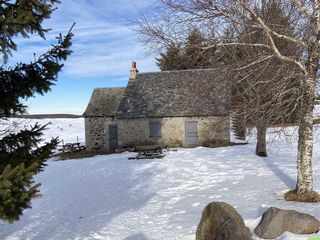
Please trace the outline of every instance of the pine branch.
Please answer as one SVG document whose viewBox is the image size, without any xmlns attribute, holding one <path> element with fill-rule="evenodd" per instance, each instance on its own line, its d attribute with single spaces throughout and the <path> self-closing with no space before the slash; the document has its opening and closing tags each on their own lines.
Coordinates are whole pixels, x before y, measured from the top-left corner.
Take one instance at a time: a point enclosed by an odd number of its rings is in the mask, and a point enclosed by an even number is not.
<svg viewBox="0 0 320 240">
<path fill-rule="evenodd" d="M 52 49 L 42 55 L 34 62 L 29 64 L 21 63 L 17 64 L 14 68 L 4 69 L 4 67 L 0 67 L 0 79 L 1 83 L 0 88 L 0 116 L 4 116 L 8 117 L 17 113 L 24 113 L 26 108 L 21 102 L 21 99 L 27 99 L 37 93 L 42 95 L 50 90 L 56 79 L 58 73 L 64 65 L 59 62 L 65 60 L 72 52 L 70 48 L 72 44 L 71 41 L 73 35 L 70 30 L 69 33 L 64 37 L 59 36 L 57 45 L 53 45 Z"/>
<path fill-rule="evenodd" d="M 49 19 L 54 10 L 53 5 L 59 3 L 59 0 L 52 0 L 44 1 L 36 0 L 28 1 L 22 0 L 18 0 L 14 3 L 11 1 L 0 1 L 0 52 L 3 56 L 4 61 L 7 61 L 8 57 L 11 56 L 12 50 L 16 51 L 16 44 L 12 38 L 20 35 L 25 38 L 29 38 L 29 34 L 37 34 L 43 38 L 45 38 L 44 34 L 50 30 L 42 27 L 42 23 L 44 19 Z"/>
<path fill-rule="evenodd" d="M 43 131 L 46 129 L 47 125 L 42 126 L 37 124 L 28 129 L 22 130 L 16 134 L 10 134 L 6 136 L 0 140 L 0 172 L 9 164 L 13 166 L 16 166 L 23 162 L 28 166 L 35 162 L 39 165 L 36 172 L 38 172 L 43 168 L 45 160 L 49 158 L 53 151 L 55 149 L 59 142 L 58 138 L 54 138 L 48 143 L 40 145 L 42 141 Z"/>
<path fill-rule="evenodd" d="M 37 184 L 33 185 L 32 178 L 36 172 L 37 164 L 35 163 L 26 168 L 24 163 L 22 163 L 17 166 L 12 168 L 10 164 L 7 166 L 0 176 L 0 219 L 3 219 L 11 223 L 19 219 L 22 214 L 23 210 L 30 207 L 31 199 L 37 197 L 39 192 L 39 188 L 41 184 Z"/>
</svg>

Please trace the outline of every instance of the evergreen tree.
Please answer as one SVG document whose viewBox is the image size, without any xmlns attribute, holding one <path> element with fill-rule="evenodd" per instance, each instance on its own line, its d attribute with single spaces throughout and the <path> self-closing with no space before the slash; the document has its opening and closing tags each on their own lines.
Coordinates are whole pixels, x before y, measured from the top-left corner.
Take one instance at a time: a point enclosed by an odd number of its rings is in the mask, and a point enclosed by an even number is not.
<svg viewBox="0 0 320 240">
<path fill-rule="evenodd" d="M 166 49 L 166 53 L 160 53 L 160 57 L 156 59 L 156 63 L 162 71 L 169 70 L 185 69 L 185 65 L 184 67 L 185 61 L 184 56 L 182 52 L 181 44 L 174 43 L 172 42 Z"/>
<path fill-rule="evenodd" d="M 185 57 L 185 63 L 186 69 L 195 69 L 208 68 L 213 67 L 216 62 L 215 55 L 215 48 L 206 48 L 207 45 L 209 45 L 209 41 L 205 39 L 200 31 L 196 29 L 193 29 L 188 35 L 185 45 L 184 53 Z"/>
<path fill-rule="evenodd" d="M 33 180 L 33 176 L 41 170 L 45 164 L 45 161 L 50 155 L 58 143 L 58 139 L 53 139 L 48 143 L 40 145 L 42 133 L 46 126 L 41 126 L 37 124 L 29 129 L 24 129 L 15 134 L 4 131 L 0 140 L 0 219 L 12 222 L 18 220 L 24 209 L 30 207 L 31 199 L 38 196 L 38 190 L 39 184 L 34 184 Z M 29 64 L 23 63 L 19 63 L 12 67 L 6 67 L 3 63 L 0 68 L 0 117 L 7 118 L 15 114 L 21 114 L 26 112 L 26 106 L 21 102 L 37 93 L 42 95 L 50 90 L 56 79 L 58 73 L 64 65 L 60 62 L 64 60 L 71 54 L 71 42 L 72 34 L 70 29 L 66 36 L 59 35 L 57 44 L 53 45 L 51 49 Z M 44 38 L 45 33 L 49 30 L 43 28 L 41 24 L 44 20 L 49 18 L 54 10 L 54 4 L 59 3 L 59 0 L 50 0 L 46 1 L 38 0 L 17 0 L 14 2 L 7 0 L 0 0 L 0 52 L 3 56 L 3 61 L 5 63 L 17 46 L 14 40 L 18 36 L 25 38 L 32 34 L 37 34 Z"/>
<path fill-rule="evenodd" d="M 218 60 L 215 54 L 215 48 L 206 47 L 211 43 L 205 39 L 200 31 L 196 29 L 192 29 L 188 35 L 184 43 L 171 43 L 166 49 L 165 53 L 160 53 L 160 57 L 156 59 L 156 63 L 162 71 L 167 70 L 173 70 L 194 69 L 209 68 L 214 67 Z"/>
</svg>

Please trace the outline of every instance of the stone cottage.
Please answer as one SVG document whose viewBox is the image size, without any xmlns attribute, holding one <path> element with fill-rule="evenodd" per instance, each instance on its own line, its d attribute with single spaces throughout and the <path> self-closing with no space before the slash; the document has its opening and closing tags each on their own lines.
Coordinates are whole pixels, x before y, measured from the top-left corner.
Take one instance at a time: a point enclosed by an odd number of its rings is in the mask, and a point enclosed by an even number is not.
<svg viewBox="0 0 320 240">
<path fill-rule="evenodd" d="M 124 93 L 125 88 L 96 88 L 93 92 L 89 103 L 84 113 L 85 123 L 85 130 L 86 148 L 89 150 L 106 150 L 115 149 L 118 147 L 118 143 L 117 138 L 109 139 L 108 135 L 114 136 L 117 131 L 117 123 L 115 120 L 115 116 L 116 112 Z M 111 135 L 110 133 L 106 131 L 111 131 Z"/>
<path fill-rule="evenodd" d="M 206 146 L 218 141 L 229 141 L 230 129 L 229 113 L 231 90 L 229 82 L 224 73 L 214 69 L 181 70 L 177 71 L 166 71 L 150 73 L 138 73 L 134 62 L 133 63 L 127 88 L 111 88 L 95 89 L 85 113 L 86 145 L 89 150 L 96 148 L 111 151 L 119 147 L 152 144 L 160 144 L 168 146 L 183 147 Z"/>
</svg>

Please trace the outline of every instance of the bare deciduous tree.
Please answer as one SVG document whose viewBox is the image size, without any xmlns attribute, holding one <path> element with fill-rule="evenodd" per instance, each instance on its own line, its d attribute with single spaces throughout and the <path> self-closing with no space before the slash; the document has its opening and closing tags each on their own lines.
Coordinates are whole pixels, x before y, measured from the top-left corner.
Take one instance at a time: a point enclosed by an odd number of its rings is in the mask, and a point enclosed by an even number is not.
<svg viewBox="0 0 320 240">
<path fill-rule="evenodd" d="M 249 44 L 266 44 L 265 35 L 263 30 L 252 27 L 253 18 L 247 22 L 245 27 L 238 29 L 236 25 L 231 30 L 238 39 L 238 43 L 247 44 L 248 46 L 235 47 L 229 46 L 228 51 L 224 51 L 227 56 L 224 62 L 227 67 L 235 69 L 234 76 L 240 76 L 234 79 L 233 107 L 236 111 L 236 120 L 243 119 L 251 126 L 256 126 L 257 132 L 257 137 L 256 154 L 259 156 L 267 156 L 266 141 L 266 134 L 268 126 L 273 125 L 282 125 L 296 121 L 298 93 L 298 81 L 295 75 L 298 74 L 295 67 L 288 64 L 284 64 L 271 54 L 271 50 L 253 46 Z M 265 1 L 261 8 L 256 10 L 259 15 L 272 29 L 290 36 L 294 35 L 292 22 L 290 22 L 290 17 L 285 15 L 276 1 Z M 277 38 L 275 44 L 281 52 L 293 56 L 300 53 L 299 49 L 295 45 Z M 239 121 L 235 121 L 236 128 Z"/>
<path fill-rule="evenodd" d="M 148 16 L 140 20 L 139 31 L 149 45 L 157 48 L 165 46 L 169 42 L 178 42 L 182 38 L 186 38 L 185 34 L 189 29 L 196 28 L 208 35 L 215 36 L 216 42 L 209 47 L 214 47 L 219 49 L 242 48 L 260 49 L 260 53 L 255 57 L 246 59 L 246 65 L 239 66 L 237 70 L 243 70 L 240 75 L 243 82 L 257 72 L 257 66 L 268 66 L 276 60 L 284 66 L 291 66 L 284 68 L 288 77 L 270 81 L 259 86 L 278 83 L 277 88 L 282 89 L 268 101 L 259 105 L 260 112 L 256 109 L 261 118 L 275 111 L 266 111 L 267 107 L 261 108 L 261 106 L 273 106 L 280 109 L 284 108 L 286 103 L 297 105 L 289 108 L 298 110 L 299 135 L 297 161 L 297 182 L 296 189 L 286 196 L 288 200 L 294 195 L 298 201 L 315 201 L 319 200 L 318 194 L 313 191 L 312 162 L 313 136 L 313 113 L 317 75 L 319 67 L 320 54 L 320 1 L 316 0 L 160 0 L 158 6 L 160 15 Z M 294 26 L 283 29 L 276 28 L 260 14 L 263 7 L 267 2 L 277 2 L 283 13 Z M 249 42 L 239 40 L 239 34 L 247 28 L 262 32 L 260 42 Z M 280 41 L 293 47 L 294 51 L 283 51 L 279 45 Z M 296 99 L 292 101 L 288 92 L 294 90 Z M 261 75 L 267 71 L 260 71 Z M 287 108 L 283 111 L 287 113 Z"/>
</svg>

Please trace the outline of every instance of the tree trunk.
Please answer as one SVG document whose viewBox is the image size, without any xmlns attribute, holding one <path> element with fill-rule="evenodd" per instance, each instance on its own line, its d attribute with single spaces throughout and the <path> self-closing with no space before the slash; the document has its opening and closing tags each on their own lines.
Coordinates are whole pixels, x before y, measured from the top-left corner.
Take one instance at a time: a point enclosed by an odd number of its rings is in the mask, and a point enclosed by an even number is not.
<svg viewBox="0 0 320 240">
<path fill-rule="evenodd" d="M 256 151 L 256 155 L 263 157 L 265 157 L 267 156 L 266 145 L 266 136 L 267 128 L 265 123 L 258 123 L 256 127 L 257 129 L 257 138 Z"/>
<path fill-rule="evenodd" d="M 231 120 L 232 124 L 232 131 L 237 139 L 240 140 L 246 140 L 246 126 L 245 111 L 241 110 L 243 109 L 238 109 L 233 112 Z"/>
<path fill-rule="evenodd" d="M 298 153 L 297 158 L 297 179 L 296 194 L 302 196 L 306 196 L 313 193 L 312 161 L 313 139 L 313 119 L 314 97 L 314 86 L 313 81 L 308 79 L 306 82 L 305 90 L 301 105 L 301 111 L 299 129 Z"/>
</svg>

